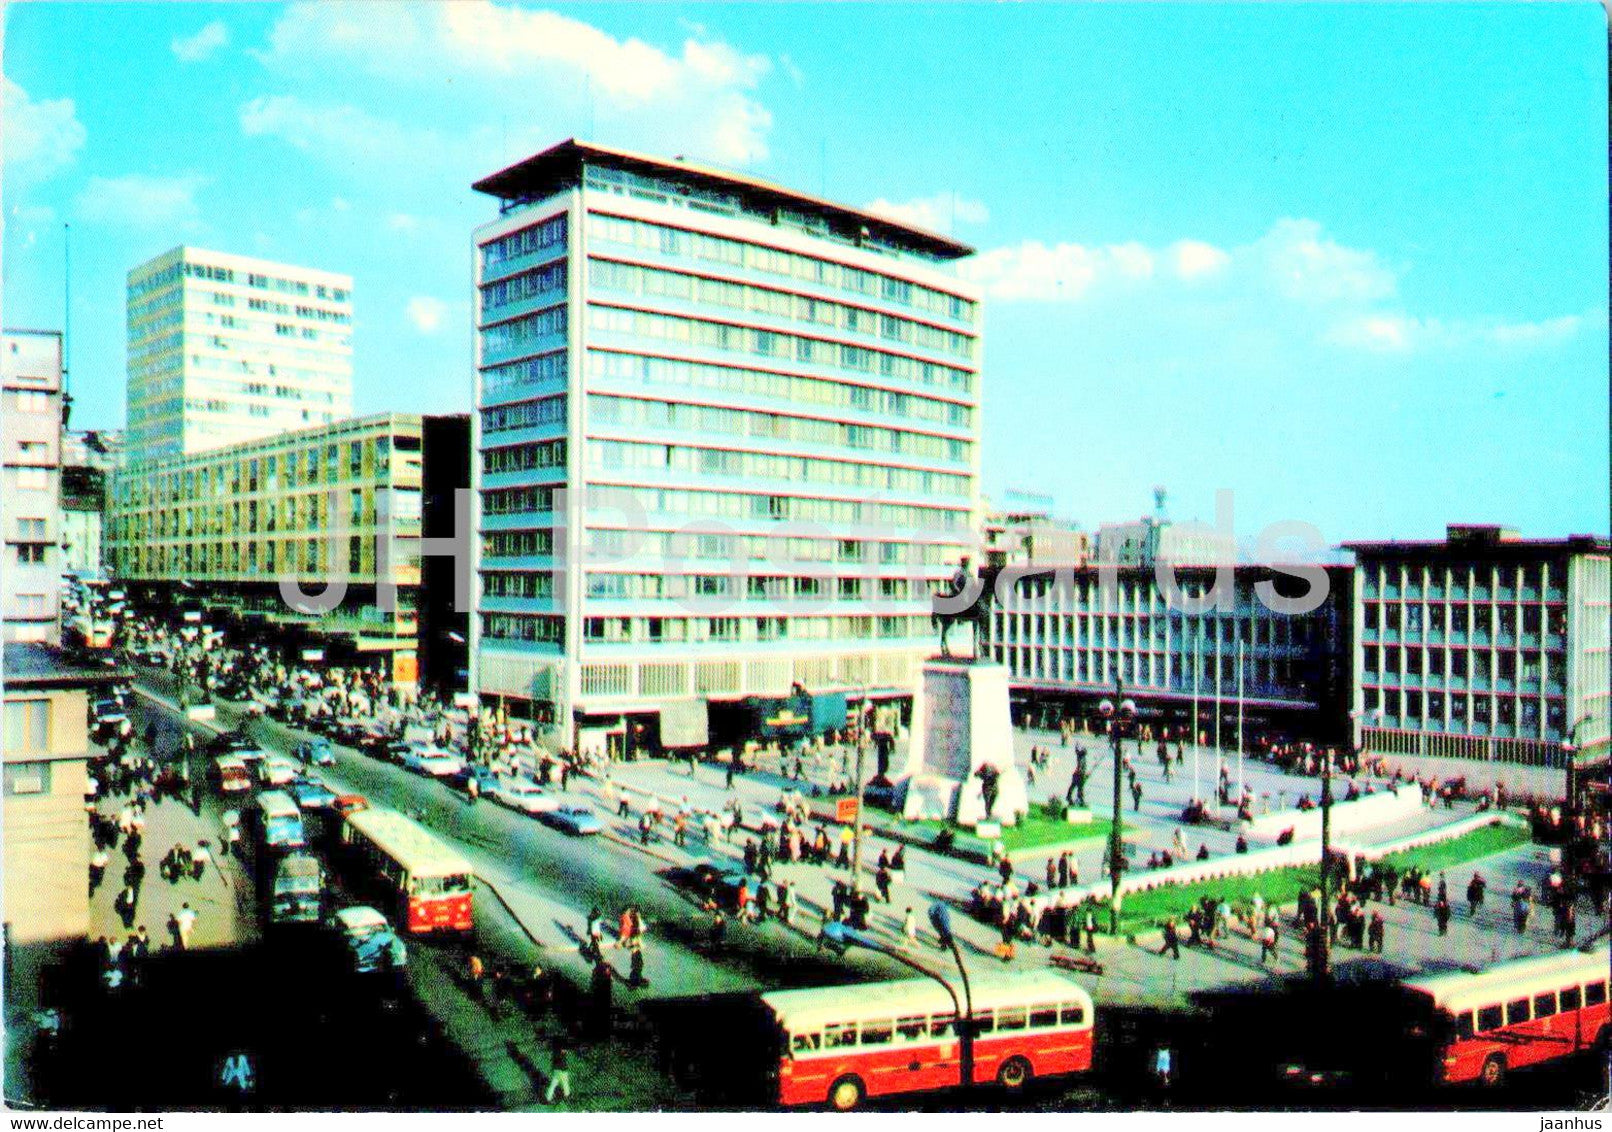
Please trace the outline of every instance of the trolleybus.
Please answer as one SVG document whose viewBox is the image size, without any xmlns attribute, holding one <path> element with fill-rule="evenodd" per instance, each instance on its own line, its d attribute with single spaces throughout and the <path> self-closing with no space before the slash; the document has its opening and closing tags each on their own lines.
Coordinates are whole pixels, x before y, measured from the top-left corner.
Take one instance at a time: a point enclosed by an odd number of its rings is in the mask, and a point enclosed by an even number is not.
<svg viewBox="0 0 1612 1132">
<path fill-rule="evenodd" d="M 852 1109 L 865 1098 L 959 1086 L 962 1076 L 962 1049 L 952 997 L 936 982 L 922 978 L 869 984 L 779 991 L 760 996 L 770 1015 L 778 1045 L 775 1101 L 784 1105 L 827 1104 L 836 1109 Z M 1087 1071 L 1092 1064 L 1094 1012 L 1090 995 L 1060 970 L 1044 969 L 981 975 L 972 985 L 973 1081 L 1020 1089 L 1033 1078 Z"/>
<path fill-rule="evenodd" d="M 410 933 L 445 932 L 468 932 L 472 926 L 471 866 L 461 855 L 416 823 L 392 811 L 370 808 L 346 814 L 342 840 L 356 866 L 378 885 L 396 910 L 398 920 Z"/>
</svg>

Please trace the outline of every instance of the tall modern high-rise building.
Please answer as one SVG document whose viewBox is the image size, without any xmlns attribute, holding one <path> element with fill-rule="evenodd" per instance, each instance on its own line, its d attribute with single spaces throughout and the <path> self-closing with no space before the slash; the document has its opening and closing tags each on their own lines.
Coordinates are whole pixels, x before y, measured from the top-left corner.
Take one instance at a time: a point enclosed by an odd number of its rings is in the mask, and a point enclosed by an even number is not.
<svg viewBox="0 0 1612 1132">
<path fill-rule="evenodd" d="M 911 702 L 922 658 L 935 650 L 929 597 L 967 552 L 978 497 L 980 294 L 953 270 L 973 249 L 950 238 L 733 172 L 571 141 L 483 179 L 474 187 L 500 200 L 499 218 L 475 232 L 478 315 L 474 484 L 479 502 L 472 681 L 483 702 L 546 725 L 558 741 L 610 748 L 716 742 L 734 720 L 793 717 L 801 700 Z"/>
<path fill-rule="evenodd" d="M 352 281 L 349 276 L 198 248 L 178 247 L 135 268 L 128 275 L 127 444 L 132 460 L 196 452 L 288 431 L 332 423 L 351 414 Z"/>
</svg>

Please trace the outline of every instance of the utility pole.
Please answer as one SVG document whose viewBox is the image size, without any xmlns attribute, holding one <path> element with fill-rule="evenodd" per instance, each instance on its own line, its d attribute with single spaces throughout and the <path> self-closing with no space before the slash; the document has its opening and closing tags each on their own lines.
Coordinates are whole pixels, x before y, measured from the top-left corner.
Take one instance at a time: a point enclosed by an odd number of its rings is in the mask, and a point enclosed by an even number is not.
<svg viewBox="0 0 1612 1132">
<path fill-rule="evenodd" d="M 868 738 L 865 732 L 859 734 L 856 751 L 855 777 L 856 781 L 855 795 L 856 801 L 856 809 L 853 820 L 853 892 L 860 894 L 862 890 L 863 806 L 864 784 L 864 760 Z"/>
<path fill-rule="evenodd" d="M 1321 799 L 1321 841 L 1320 906 L 1318 910 L 1319 937 L 1317 946 L 1318 954 L 1317 978 L 1324 982 L 1329 976 L 1329 960 L 1331 908 L 1329 894 L 1329 869 L 1331 853 L 1331 827 L 1330 814 L 1332 802 L 1331 775 L 1332 751 L 1328 748 L 1322 748 Z"/>
</svg>

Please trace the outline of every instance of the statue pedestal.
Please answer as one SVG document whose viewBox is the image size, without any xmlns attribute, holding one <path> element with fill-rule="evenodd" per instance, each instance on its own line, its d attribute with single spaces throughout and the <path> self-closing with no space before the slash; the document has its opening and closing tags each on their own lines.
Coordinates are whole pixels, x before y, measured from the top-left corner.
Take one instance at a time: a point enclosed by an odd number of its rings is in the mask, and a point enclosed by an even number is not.
<svg viewBox="0 0 1612 1132">
<path fill-rule="evenodd" d="M 947 817 L 969 828 L 988 818 L 1010 827 L 1029 810 L 1024 783 L 1014 764 L 1006 668 L 998 664 L 936 659 L 924 664 L 922 694 L 915 711 L 914 735 L 922 735 L 922 760 L 908 780 L 902 815 L 910 819 L 933 816 L 944 800 Z M 996 770 L 996 798 L 987 816 L 980 768 L 988 765 Z"/>
</svg>

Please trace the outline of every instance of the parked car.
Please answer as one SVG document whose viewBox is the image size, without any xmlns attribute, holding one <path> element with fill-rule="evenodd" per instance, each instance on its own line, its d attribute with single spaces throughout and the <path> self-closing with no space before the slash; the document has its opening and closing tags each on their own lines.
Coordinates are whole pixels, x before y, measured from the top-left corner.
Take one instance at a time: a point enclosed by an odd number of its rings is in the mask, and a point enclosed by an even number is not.
<svg viewBox="0 0 1612 1132">
<path fill-rule="evenodd" d="M 413 747 L 403 756 L 402 764 L 405 769 L 437 778 L 445 778 L 463 769 L 464 763 L 460 757 L 442 749 Z"/>
<path fill-rule="evenodd" d="M 498 786 L 500 777 L 495 771 L 488 767 L 479 764 L 465 763 L 460 770 L 446 777 L 446 782 L 459 789 L 468 790 L 469 783 L 473 778 L 477 783 L 479 794 L 489 794 Z"/>
<path fill-rule="evenodd" d="M 287 791 L 301 810 L 333 808 L 338 796 L 322 781 L 312 776 L 299 776 L 288 785 Z"/>
<path fill-rule="evenodd" d="M 270 755 L 258 761 L 257 776 L 260 785 L 275 787 L 290 785 L 298 776 L 298 766 L 283 755 Z"/>
<path fill-rule="evenodd" d="M 530 781 L 504 778 L 491 792 L 491 797 L 496 801 L 515 810 L 534 815 L 558 809 L 561 804 L 558 799 Z"/>
<path fill-rule="evenodd" d="M 536 814 L 539 821 L 574 836 L 585 836 L 598 834 L 604 831 L 606 825 L 592 810 L 584 806 L 574 805 L 562 805 L 555 809 L 541 811 Z"/>
<path fill-rule="evenodd" d="M 417 748 L 400 740 L 389 739 L 375 743 L 364 748 L 366 752 L 383 761 L 401 765 L 406 757 Z"/>
<path fill-rule="evenodd" d="M 337 814 L 344 815 L 367 809 L 369 805 L 367 798 L 363 795 L 354 793 L 337 795 L 332 804 L 332 808 Z"/>
<path fill-rule="evenodd" d="M 680 882 L 690 888 L 703 899 L 708 899 L 729 910 L 737 908 L 737 894 L 741 885 L 747 883 L 747 876 L 741 869 L 724 864 L 702 862 L 680 876 Z"/>
<path fill-rule="evenodd" d="M 293 755 L 304 763 L 316 766 L 326 766 L 333 765 L 335 761 L 334 753 L 330 741 L 320 736 L 305 740 L 297 744 L 293 750 Z"/>
<path fill-rule="evenodd" d="M 407 963 L 407 948 L 383 915 L 374 908 L 366 906 L 351 906 L 336 912 L 330 921 L 352 970 L 357 973 L 383 972 L 401 970 Z"/>
<path fill-rule="evenodd" d="M 102 728 L 114 727 L 119 724 L 127 721 L 128 717 L 123 705 L 115 699 L 103 699 L 95 702 L 92 708 L 92 715 L 95 727 Z"/>
</svg>

